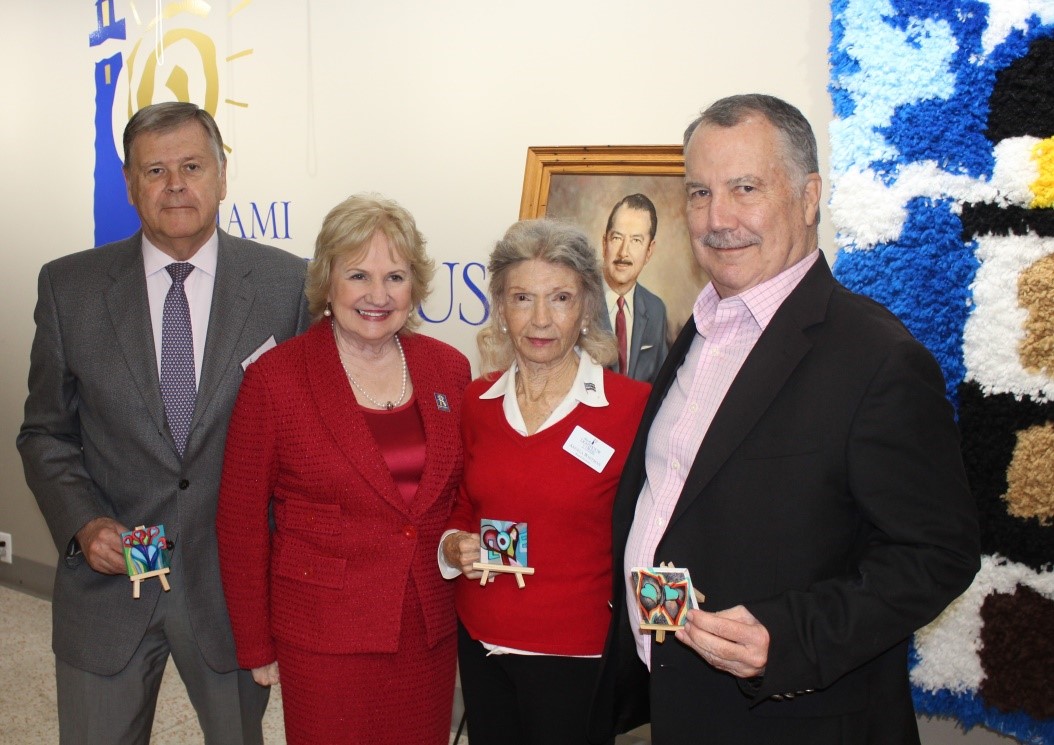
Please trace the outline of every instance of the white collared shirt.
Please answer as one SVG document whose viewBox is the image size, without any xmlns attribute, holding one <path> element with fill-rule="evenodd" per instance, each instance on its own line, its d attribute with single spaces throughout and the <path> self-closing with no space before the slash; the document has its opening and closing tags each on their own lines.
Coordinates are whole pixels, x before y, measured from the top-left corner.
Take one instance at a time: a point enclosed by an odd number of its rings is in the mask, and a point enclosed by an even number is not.
<svg viewBox="0 0 1054 745">
<path fill-rule="evenodd" d="M 627 342 L 626 357 L 627 371 L 629 368 L 634 352 L 631 344 L 634 318 L 633 312 L 635 293 L 637 284 L 636 281 L 625 295 L 624 313 L 626 325 L 626 338 Z M 616 317 L 618 309 L 617 302 L 619 295 L 605 284 L 605 299 L 612 333 L 615 333 L 616 325 Z"/>
<path fill-rule="evenodd" d="M 604 392 L 603 375 L 603 368 L 596 364 L 588 354 L 584 354 L 576 346 L 575 351 L 579 360 L 576 376 L 567 394 L 538 429 L 539 432 L 553 426 L 569 415 L 578 403 L 593 407 L 603 407 L 609 405 Z M 503 411 L 509 425 L 522 436 L 527 436 L 527 428 L 519 406 L 516 394 L 515 383 L 518 367 L 515 361 L 510 368 L 504 373 L 480 396 L 481 400 L 503 397 Z"/>
<path fill-rule="evenodd" d="M 200 384 L 207 330 L 210 318 L 218 255 L 218 230 L 205 243 L 188 261 L 196 267 L 186 278 L 184 285 L 190 311 L 194 349 L 195 371 L 195 384 Z M 150 313 L 158 373 L 160 377 L 161 359 L 162 325 L 164 302 L 172 282 L 171 276 L 165 268 L 176 260 L 151 244 L 144 234 L 142 241 L 142 249 Z"/>
</svg>

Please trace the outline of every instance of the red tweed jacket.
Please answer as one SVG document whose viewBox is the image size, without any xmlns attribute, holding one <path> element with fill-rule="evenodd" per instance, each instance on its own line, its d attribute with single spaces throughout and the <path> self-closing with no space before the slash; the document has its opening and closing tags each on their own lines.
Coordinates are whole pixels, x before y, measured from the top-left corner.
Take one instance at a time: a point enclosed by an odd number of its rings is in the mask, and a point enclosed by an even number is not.
<svg viewBox="0 0 1054 745">
<path fill-rule="evenodd" d="M 274 639 L 318 653 L 395 652 L 399 646 L 401 609 L 408 581 L 412 580 L 421 601 L 430 646 L 456 629 L 451 588 L 436 569 L 436 551 L 463 468 L 459 426 L 463 392 L 470 379 L 469 363 L 460 351 L 421 334 L 401 337 L 425 431 L 426 461 L 418 493 L 409 506 L 400 495 L 343 373 L 328 319 L 275 348 L 247 368 L 230 424 L 217 515 L 221 573 L 241 667 L 259 667 L 275 660 Z M 274 533 L 268 527 L 269 508 L 273 508 Z"/>
</svg>

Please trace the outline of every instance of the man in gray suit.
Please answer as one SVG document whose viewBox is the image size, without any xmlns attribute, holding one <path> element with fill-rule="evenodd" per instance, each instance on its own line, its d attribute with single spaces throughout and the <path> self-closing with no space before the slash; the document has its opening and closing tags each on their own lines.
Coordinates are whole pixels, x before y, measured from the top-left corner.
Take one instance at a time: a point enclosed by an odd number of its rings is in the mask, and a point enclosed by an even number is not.
<svg viewBox="0 0 1054 745">
<path fill-rule="evenodd" d="M 603 272 L 606 284 L 605 294 L 608 310 L 608 319 L 619 342 L 619 361 L 612 369 L 641 381 L 653 382 L 666 356 L 668 348 L 667 337 L 666 308 L 662 300 L 637 282 L 640 273 L 653 254 L 657 227 L 657 214 L 653 203 L 647 196 L 638 193 L 626 196 L 615 205 L 609 216 L 603 239 Z"/>
<path fill-rule="evenodd" d="M 131 118 L 124 133 L 125 173 L 129 199 L 139 214 L 143 229 L 132 238 L 51 261 L 40 272 L 25 419 L 17 439 L 27 479 L 61 554 L 54 585 L 53 628 L 61 743 L 148 743 L 163 669 L 172 654 L 209 743 L 260 743 L 268 692 L 238 667 L 219 575 L 214 519 L 228 420 L 245 367 L 269 347 L 298 333 L 308 322 L 302 294 L 306 263 L 286 252 L 229 236 L 217 228 L 218 207 L 226 192 L 226 162 L 221 136 L 211 115 L 190 103 L 163 103 L 144 108 Z M 170 591 L 147 579 L 135 600 L 123 560 L 121 533 L 139 525 L 163 525 L 171 545 Z M 181 399 L 168 394 L 183 385 Z M 172 369 L 183 372 L 173 385 Z"/>
</svg>

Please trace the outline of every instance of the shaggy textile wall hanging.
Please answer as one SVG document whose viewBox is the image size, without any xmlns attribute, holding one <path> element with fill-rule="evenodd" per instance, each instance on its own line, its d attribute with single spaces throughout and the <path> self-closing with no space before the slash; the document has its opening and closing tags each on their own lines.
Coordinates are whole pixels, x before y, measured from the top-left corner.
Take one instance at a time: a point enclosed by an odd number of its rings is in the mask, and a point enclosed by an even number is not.
<svg viewBox="0 0 1054 745">
<path fill-rule="evenodd" d="M 1028 743 L 1054 743 L 1054 313 L 1054 0 L 836 0 L 832 1 L 831 90 L 836 117 L 831 126 L 832 164 L 831 213 L 840 244 L 834 272 L 843 283 L 886 304 L 938 358 L 962 429 L 964 458 L 981 519 L 983 563 L 972 587 L 915 639 L 910 671 L 916 708 L 922 714 L 954 716 L 968 729 L 979 723 Z"/>
</svg>

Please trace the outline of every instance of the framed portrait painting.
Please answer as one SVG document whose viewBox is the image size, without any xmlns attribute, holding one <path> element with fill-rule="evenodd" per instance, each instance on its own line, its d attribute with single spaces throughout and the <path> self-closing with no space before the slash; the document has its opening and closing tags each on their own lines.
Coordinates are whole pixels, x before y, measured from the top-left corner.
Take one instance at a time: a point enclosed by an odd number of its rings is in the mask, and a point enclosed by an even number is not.
<svg viewBox="0 0 1054 745">
<path fill-rule="evenodd" d="M 692 305 L 708 278 L 695 261 L 690 246 L 685 215 L 684 170 L 682 148 L 678 145 L 634 146 L 532 147 L 528 149 L 519 219 L 547 217 L 570 221 L 582 229 L 601 254 L 607 221 L 613 207 L 625 196 L 638 193 L 647 196 L 655 206 L 657 217 L 654 253 L 637 280 L 661 298 L 667 309 L 667 336 L 671 341 L 691 314 Z"/>
</svg>

